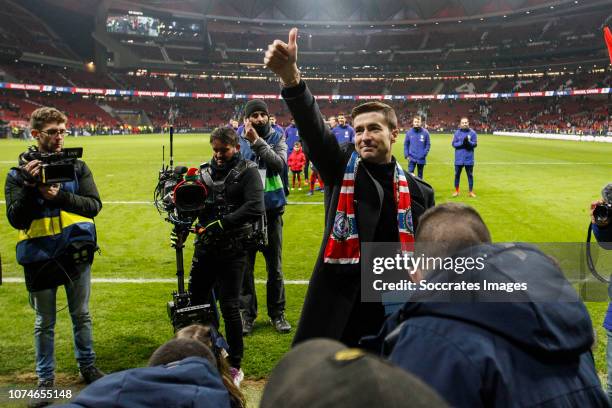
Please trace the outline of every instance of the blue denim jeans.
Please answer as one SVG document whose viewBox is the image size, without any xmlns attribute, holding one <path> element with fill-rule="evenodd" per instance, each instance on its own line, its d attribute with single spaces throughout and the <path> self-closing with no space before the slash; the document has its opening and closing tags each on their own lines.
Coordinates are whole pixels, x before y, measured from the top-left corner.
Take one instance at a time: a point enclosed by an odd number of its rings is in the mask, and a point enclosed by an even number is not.
<svg viewBox="0 0 612 408">
<path fill-rule="evenodd" d="M 607 337 L 607 348 L 606 352 L 607 372 L 607 394 L 611 404 L 612 404 L 612 331 L 606 329 Z"/>
<path fill-rule="evenodd" d="M 88 307 L 91 284 L 91 264 L 84 264 L 81 268 L 79 279 L 65 285 L 69 311 L 72 320 L 75 354 L 79 367 L 83 368 L 93 365 L 95 360 L 95 354 L 93 350 L 92 323 Z M 56 298 L 57 288 L 53 288 L 30 293 L 30 302 L 36 313 L 34 333 L 36 356 L 36 372 L 39 380 L 53 379 L 55 366 L 54 349 L 54 331 L 56 320 Z"/>
</svg>

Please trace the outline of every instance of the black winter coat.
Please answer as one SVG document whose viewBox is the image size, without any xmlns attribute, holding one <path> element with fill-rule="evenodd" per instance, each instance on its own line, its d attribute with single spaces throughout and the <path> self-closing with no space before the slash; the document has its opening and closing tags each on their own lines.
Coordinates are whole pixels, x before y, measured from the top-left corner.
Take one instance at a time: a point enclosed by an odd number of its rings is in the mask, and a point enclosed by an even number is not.
<svg viewBox="0 0 612 408">
<path fill-rule="evenodd" d="M 384 312 L 381 304 L 368 304 L 360 302 L 360 265 L 330 265 L 323 262 L 324 249 L 333 226 L 344 173 L 348 161 L 354 150 L 354 145 L 339 145 L 336 139 L 325 124 L 316 102 L 305 83 L 301 82 L 297 87 L 282 89 L 282 95 L 296 123 L 307 155 L 319 172 L 325 184 L 325 228 L 321 246 L 309 285 L 294 343 L 317 337 L 332 338 L 343 342 L 350 346 L 355 345 L 361 336 L 377 333 L 384 321 Z M 380 184 L 367 172 L 360 172 L 365 176 L 357 180 L 355 196 L 367 198 L 356 203 L 357 222 L 361 242 L 373 242 L 382 207 L 383 192 Z M 405 171 L 411 196 L 413 221 L 415 232 L 417 227 L 419 218 L 427 208 L 434 206 L 434 198 L 433 189 L 426 183 Z"/>
</svg>

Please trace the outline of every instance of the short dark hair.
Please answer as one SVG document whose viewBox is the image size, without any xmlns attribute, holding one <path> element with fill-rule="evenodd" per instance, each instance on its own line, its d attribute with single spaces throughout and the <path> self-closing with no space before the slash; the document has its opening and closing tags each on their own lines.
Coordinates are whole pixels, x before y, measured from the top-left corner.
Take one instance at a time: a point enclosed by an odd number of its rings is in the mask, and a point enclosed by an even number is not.
<svg viewBox="0 0 612 408">
<path fill-rule="evenodd" d="M 467 205 L 458 203 L 445 203 L 429 209 L 420 217 L 415 236 L 415 242 L 424 244 L 428 256 L 449 256 L 458 251 L 471 246 L 491 242 L 490 233 L 479 213 L 473 208 Z M 427 245 L 433 243 L 436 245 Z"/>
<path fill-rule="evenodd" d="M 217 363 L 213 354 L 209 348 L 203 343 L 197 340 L 188 338 L 182 338 L 178 339 L 172 339 L 160 346 L 151 356 L 148 363 L 149 366 L 156 366 L 182 360 L 188 357 L 200 357 L 208 359 L 215 367 Z"/>
<path fill-rule="evenodd" d="M 421 115 L 414 115 L 413 117 L 413 121 L 415 119 L 423 120 L 422 119 Z"/>
<path fill-rule="evenodd" d="M 230 127 L 222 127 L 214 129 L 210 136 L 210 143 L 213 143 L 214 140 L 218 140 L 222 143 L 227 145 L 236 146 L 239 144 L 239 137 L 234 129 Z"/>
<path fill-rule="evenodd" d="M 379 112 L 384 116 L 387 126 L 390 130 L 394 130 L 398 128 L 398 123 L 396 113 L 392 107 L 384 103 L 377 101 L 372 101 L 361 104 L 353 108 L 351 114 L 351 118 L 354 120 L 358 115 L 371 112 Z"/>
<path fill-rule="evenodd" d="M 35 110 L 31 113 L 30 120 L 30 129 L 42 130 L 47 124 L 52 123 L 67 123 L 67 116 L 57 109 L 52 107 L 42 107 Z"/>
</svg>

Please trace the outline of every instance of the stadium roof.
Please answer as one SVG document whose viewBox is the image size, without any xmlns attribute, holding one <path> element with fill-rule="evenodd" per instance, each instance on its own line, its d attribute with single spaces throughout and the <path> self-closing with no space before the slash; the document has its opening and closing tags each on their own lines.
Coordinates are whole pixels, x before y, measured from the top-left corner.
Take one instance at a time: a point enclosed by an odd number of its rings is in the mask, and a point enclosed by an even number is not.
<svg viewBox="0 0 612 408">
<path fill-rule="evenodd" d="M 151 10 L 178 15 L 213 18 L 230 21 L 240 21 L 244 23 L 273 23 L 326 25 L 345 25 L 349 23 L 356 25 L 377 24 L 381 25 L 427 23 L 476 19 L 529 12 L 554 12 L 561 9 L 610 4 L 610 0 L 332 0 L 157 0 L 45 0 L 51 4 L 90 14 L 96 11 L 100 5 L 109 9 L 134 10 Z"/>
<path fill-rule="evenodd" d="M 477 16 L 511 12 L 525 8 L 536 8 L 545 7 L 551 4 L 561 4 L 575 1 L 525 0 L 366 0 L 362 1 L 348 0 L 315 0 L 307 1 L 285 0 L 212 0 L 206 14 L 213 15 L 239 17 L 254 19 L 280 19 L 292 21 L 343 22 L 384 22 L 410 20 L 436 20 L 450 18 L 454 19 L 464 17 Z"/>
<path fill-rule="evenodd" d="M 382 25 L 424 23 L 477 19 L 525 12 L 552 11 L 556 8 L 579 7 L 598 4 L 610 4 L 610 0 L 332 0 L 170 0 L 111 0 L 106 3 L 109 8 L 130 9 L 151 9 L 176 14 L 205 15 L 210 18 L 248 23 L 263 23 L 280 22 L 290 24 L 352 24 L 356 25 L 377 23 Z M 88 9 L 92 9 L 91 5 L 98 4 L 98 0 L 88 0 L 82 1 L 68 0 L 61 3 L 82 6 L 89 3 Z M 58 3 L 54 0 L 46 1 Z"/>
</svg>

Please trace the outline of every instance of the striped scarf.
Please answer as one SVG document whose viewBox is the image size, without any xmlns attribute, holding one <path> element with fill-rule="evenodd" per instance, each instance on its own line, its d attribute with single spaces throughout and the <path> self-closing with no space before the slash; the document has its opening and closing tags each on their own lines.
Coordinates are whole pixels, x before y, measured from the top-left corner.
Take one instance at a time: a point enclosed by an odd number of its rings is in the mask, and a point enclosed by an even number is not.
<svg viewBox="0 0 612 408">
<path fill-rule="evenodd" d="M 360 262 L 360 244 L 354 208 L 354 188 L 358 166 L 361 160 L 356 152 L 352 153 L 345 170 L 333 226 L 326 245 L 324 255 L 324 262 L 328 264 L 356 264 Z M 394 175 L 394 194 L 396 202 L 399 239 L 403 250 L 409 251 L 414 241 L 412 216 L 411 211 L 411 198 L 406 177 L 400 165 L 396 163 L 396 167 Z"/>
</svg>

